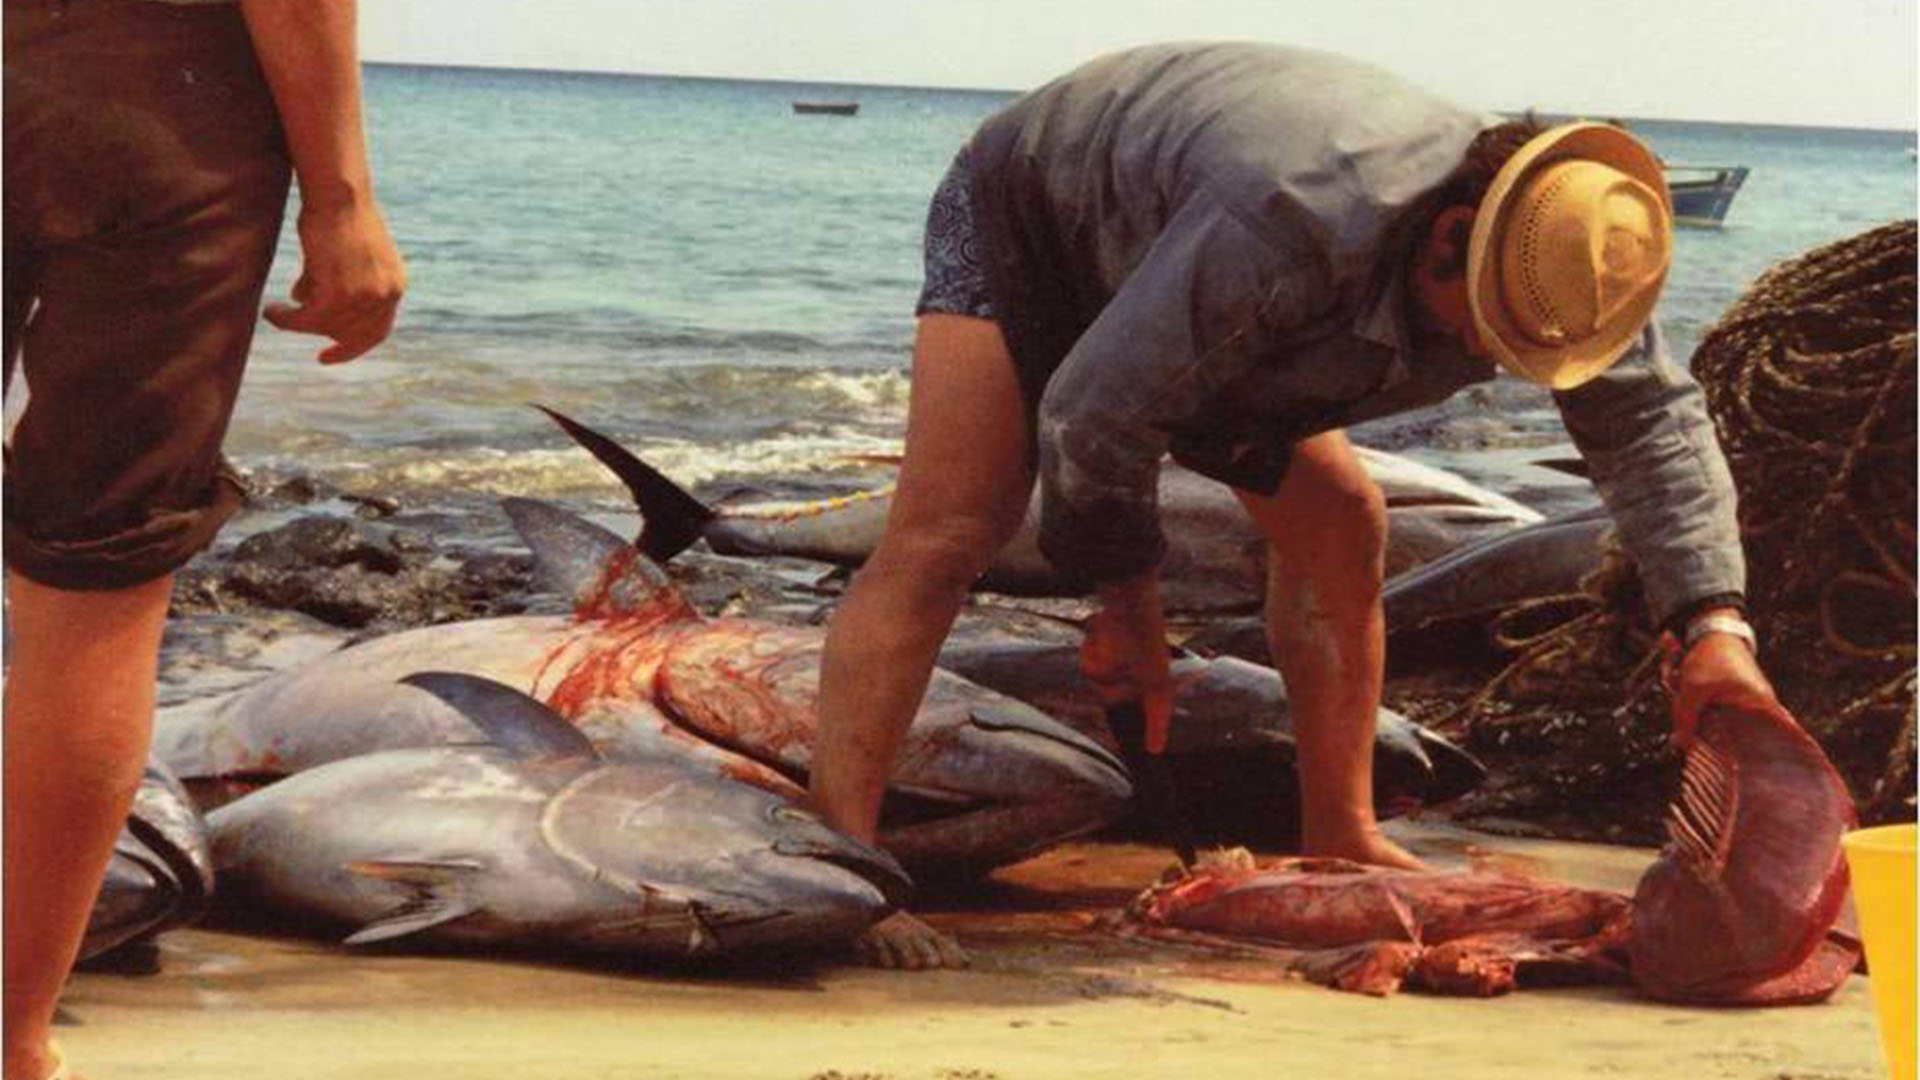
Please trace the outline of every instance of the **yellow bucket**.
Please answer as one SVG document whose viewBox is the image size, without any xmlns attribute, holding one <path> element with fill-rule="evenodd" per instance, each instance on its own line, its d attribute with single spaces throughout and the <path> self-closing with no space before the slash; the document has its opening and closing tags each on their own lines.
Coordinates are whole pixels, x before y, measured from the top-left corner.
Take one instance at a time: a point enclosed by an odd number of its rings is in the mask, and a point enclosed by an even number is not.
<svg viewBox="0 0 1920 1080">
<path fill-rule="evenodd" d="M 1850 867 L 1854 897 L 1860 919 L 1883 1047 L 1893 1080 L 1915 1080 L 1916 825 L 1904 824 L 1848 832 L 1842 842 Z"/>
</svg>

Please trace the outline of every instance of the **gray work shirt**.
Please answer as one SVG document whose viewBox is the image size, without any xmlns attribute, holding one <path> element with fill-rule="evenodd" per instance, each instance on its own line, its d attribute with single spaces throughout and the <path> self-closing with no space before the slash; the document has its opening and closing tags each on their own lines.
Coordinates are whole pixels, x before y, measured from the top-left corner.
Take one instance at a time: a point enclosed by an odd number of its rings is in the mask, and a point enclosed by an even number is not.
<svg viewBox="0 0 1920 1080">
<path fill-rule="evenodd" d="M 984 243 L 995 308 L 1033 413 L 1042 496 L 1040 547 L 1060 570 L 1093 584 L 1145 573 L 1165 550 L 1155 505 L 1159 460 L 1169 452 L 1201 472 L 1249 491 L 1275 491 L 1293 444 L 1310 435 L 1434 403 L 1496 373 L 1492 363 L 1409 327 L 1405 268 L 1440 187 L 1493 117 L 1460 109 L 1378 69 L 1330 54 L 1267 44 L 1149 46 L 1101 58 L 1021 98 L 983 124 L 968 148 L 974 210 Z M 1633 556 L 1657 619 L 1705 597 L 1744 590 L 1733 486 L 1697 385 L 1672 361 L 1657 327 L 1596 381 L 1555 399 Z"/>
</svg>

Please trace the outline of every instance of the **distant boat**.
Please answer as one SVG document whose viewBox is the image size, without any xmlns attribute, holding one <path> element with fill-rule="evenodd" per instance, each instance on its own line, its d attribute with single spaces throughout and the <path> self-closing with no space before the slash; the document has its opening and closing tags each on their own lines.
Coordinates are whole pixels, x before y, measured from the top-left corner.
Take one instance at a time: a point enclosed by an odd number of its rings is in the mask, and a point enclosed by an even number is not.
<svg viewBox="0 0 1920 1080">
<path fill-rule="evenodd" d="M 793 101 L 792 107 L 795 114 L 807 114 L 849 116 L 857 115 L 859 102 L 825 102 Z"/>
<path fill-rule="evenodd" d="M 1736 194 L 1750 172 L 1747 166 L 1687 166 L 1670 164 L 1665 166 L 1676 222 L 1680 224 L 1713 227 L 1721 226 Z"/>
</svg>

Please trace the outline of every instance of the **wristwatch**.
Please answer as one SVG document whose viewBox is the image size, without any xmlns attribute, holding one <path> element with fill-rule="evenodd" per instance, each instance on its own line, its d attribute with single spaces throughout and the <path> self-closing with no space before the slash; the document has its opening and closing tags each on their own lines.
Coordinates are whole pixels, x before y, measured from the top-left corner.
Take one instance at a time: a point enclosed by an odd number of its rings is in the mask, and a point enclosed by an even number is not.
<svg viewBox="0 0 1920 1080">
<path fill-rule="evenodd" d="M 1749 623 L 1736 615 L 1717 613 L 1698 616 L 1687 624 L 1682 641 L 1682 654 L 1689 652 L 1702 638 L 1715 633 L 1731 634 L 1743 640 L 1751 652 L 1757 656 L 1758 650 L 1757 634 Z"/>
</svg>

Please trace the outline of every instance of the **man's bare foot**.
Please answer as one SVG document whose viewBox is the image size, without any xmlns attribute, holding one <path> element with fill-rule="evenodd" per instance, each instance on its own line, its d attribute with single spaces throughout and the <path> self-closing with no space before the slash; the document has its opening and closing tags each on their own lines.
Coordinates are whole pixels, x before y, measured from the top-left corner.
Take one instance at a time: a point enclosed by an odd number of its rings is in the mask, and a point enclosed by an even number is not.
<svg viewBox="0 0 1920 1080">
<path fill-rule="evenodd" d="M 1302 849 L 1302 855 L 1343 858 L 1353 862 L 1393 868 L 1425 871 L 1432 868 L 1375 829 L 1352 837 L 1304 842 Z"/>
<path fill-rule="evenodd" d="M 957 942 L 904 911 L 899 911 L 873 925 L 855 941 L 855 951 L 866 964 L 879 968 L 917 970 L 966 968 L 971 960 Z"/>
</svg>

